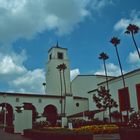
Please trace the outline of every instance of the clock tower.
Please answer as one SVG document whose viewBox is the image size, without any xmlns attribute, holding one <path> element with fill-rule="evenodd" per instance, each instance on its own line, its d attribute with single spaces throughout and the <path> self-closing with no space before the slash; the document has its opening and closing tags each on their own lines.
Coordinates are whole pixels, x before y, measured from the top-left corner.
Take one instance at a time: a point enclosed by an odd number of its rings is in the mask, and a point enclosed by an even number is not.
<svg viewBox="0 0 140 140">
<path fill-rule="evenodd" d="M 56 45 L 49 49 L 48 54 L 47 70 L 46 73 L 46 94 L 48 95 L 61 96 L 61 94 L 64 95 L 66 91 L 66 95 L 70 95 L 70 75 L 69 60 L 67 54 L 67 48 L 61 48 L 57 43 Z M 61 65 L 65 66 L 65 69 L 58 68 L 59 66 L 63 66 Z"/>
</svg>

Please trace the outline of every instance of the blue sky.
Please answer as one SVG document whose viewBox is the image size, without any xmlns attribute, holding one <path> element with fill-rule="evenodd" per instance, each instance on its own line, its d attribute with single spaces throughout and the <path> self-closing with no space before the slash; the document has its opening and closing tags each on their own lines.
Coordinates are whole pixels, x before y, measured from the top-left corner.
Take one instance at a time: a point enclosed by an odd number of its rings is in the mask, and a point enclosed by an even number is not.
<svg viewBox="0 0 140 140">
<path fill-rule="evenodd" d="M 124 34 L 124 32 L 129 23 L 134 23 L 140 27 L 140 4 L 139 0 L 98 0 L 47 0 L 0 0 L 0 72 L 0 91 L 34 93 L 43 93 L 44 91 L 42 84 L 45 79 L 45 70 L 47 59 L 47 52 L 49 48 L 55 45 L 58 40 L 60 47 L 68 48 L 68 53 L 70 61 L 71 71 L 71 79 L 78 74 L 104 74 L 104 71 L 102 61 L 98 59 L 99 54 L 104 51 L 111 57 L 107 60 L 107 69 L 109 75 L 119 75 L 120 73 L 114 47 L 109 42 L 112 37 L 116 36 L 120 38 L 121 42 L 118 48 L 122 63 L 123 71 L 126 72 L 136 69 L 140 67 L 140 61 L 135 50 L 131 37 Z M 140 32 L 135 35 L 138 46 L 140 46 Z"/>
</svg>

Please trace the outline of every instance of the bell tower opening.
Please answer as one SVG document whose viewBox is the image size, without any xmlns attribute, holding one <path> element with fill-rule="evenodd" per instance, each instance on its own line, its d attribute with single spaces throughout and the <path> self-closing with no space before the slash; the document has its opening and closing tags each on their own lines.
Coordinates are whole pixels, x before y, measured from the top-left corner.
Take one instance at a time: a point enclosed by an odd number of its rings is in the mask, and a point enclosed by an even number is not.
<svg viewBox="0 0 140 140">
<path fill-rule="evenodd" d="M 63 59 L 63 53 L 62 52 L 58 52 L 57 55 L 58 60 L 59 59 Z"/>
</svg>

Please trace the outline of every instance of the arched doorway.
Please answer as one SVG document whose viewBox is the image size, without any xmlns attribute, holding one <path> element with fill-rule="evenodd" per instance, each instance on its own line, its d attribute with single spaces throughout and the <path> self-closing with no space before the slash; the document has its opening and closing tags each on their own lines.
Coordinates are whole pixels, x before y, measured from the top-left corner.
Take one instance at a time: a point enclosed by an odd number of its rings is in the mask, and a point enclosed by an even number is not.
<svg viewBox="0 0 140 140">
<path fill-rule="evenodd" d="M 7 103 L 1 103 L 0 105 L 1 109 L 0 116 L 1 123 L 4 124 L 4 115 L 6 115 L 6 125 L 10 126 L 13 125 L 13 109 L 11 105 Z M 5 111 L 5 106 L 6 108 L 6 114 Z"/>
<path fill-rule="evenodd" d="M 50 125 L 55 125 L 58 117 L 57 110 L 57 108 L 53 105 L 47 105 L 44 109 L 43 115 L 47 118 L 47 122 L 48 121 L 52 124 Z"/>
<path fill-rule="evenodd" d="M 33 104 L 32 106 L 32 103 L 22 103 L 25 105 L 23 107 L 25 108 L 23 109 L 32 110 L 32 122 L 35 122 L 36 118 L 38 114 L 36 110 L 36 108 Z"/>
</svg>

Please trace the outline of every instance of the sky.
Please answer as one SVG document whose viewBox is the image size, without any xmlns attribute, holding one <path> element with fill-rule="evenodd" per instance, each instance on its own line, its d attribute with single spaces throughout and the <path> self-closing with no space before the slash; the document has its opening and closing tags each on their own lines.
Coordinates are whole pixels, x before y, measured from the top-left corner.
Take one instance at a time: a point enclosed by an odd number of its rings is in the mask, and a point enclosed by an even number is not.
<svg viewBox="0 0 140 140">
<path fill-rule="evenodd" d="M 44 89 L 42 84 L 45 80 L 45 75 L 47 59 L 48 50 L 58 42 L 60 47 L 68 49 L 68 55 L 70 60 L 71 74 L 71 80 L 78 74 L 104 74 L 103 63 L 102 61 L 98 59 L 100 53 L 104 52 L 108 54 L 109 58 L 106 62 L 108 75 L 116 76 L 120 75 L 120 71 L 114 46 L 110 43 L 110 39 L 115 36 L 121 39 L 118 49 L 124 73 L 134 70 L 140 67 L 140 62 L 131 37 L 132 36 L 124 34 L 126 28 L 130 23 L 135 24 L 140 27 L 140 0 L 67 0 L 0 0 L 0 92 L 10 92 L 31 93 L 44 94 Z M 139 47 L 140 45 L 140 33 L 134 35 Z"/>
</svg>

